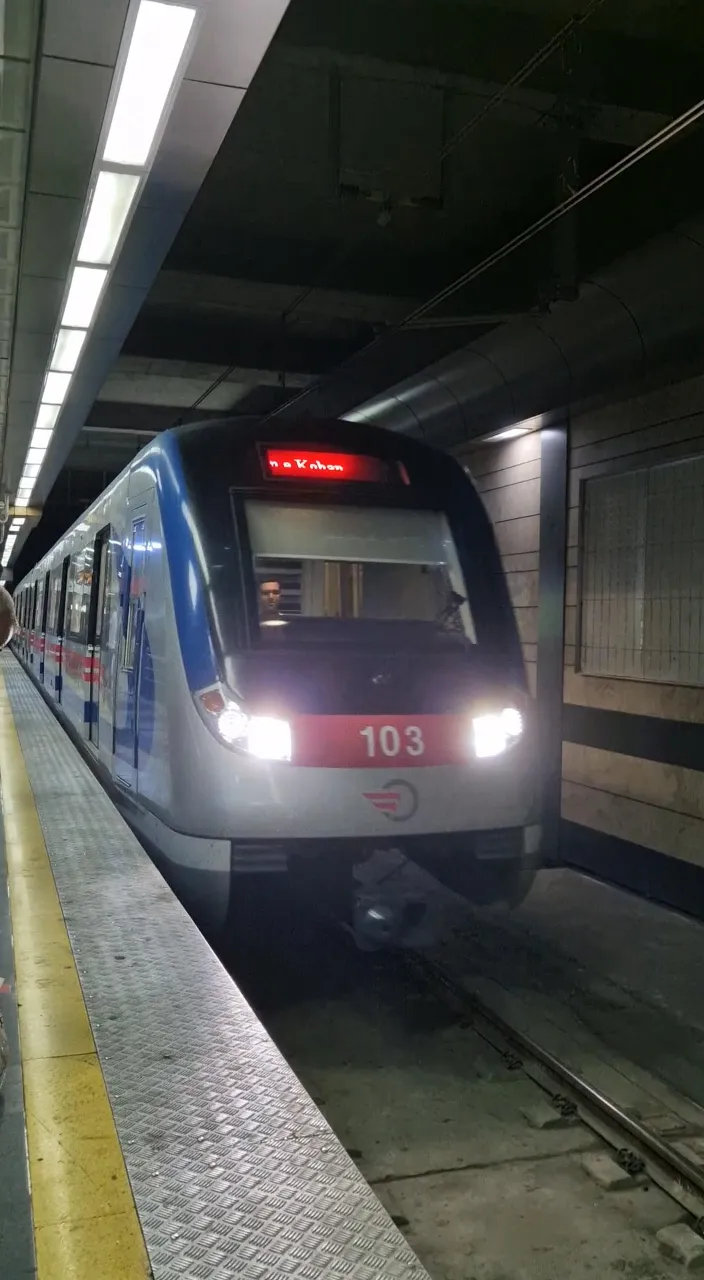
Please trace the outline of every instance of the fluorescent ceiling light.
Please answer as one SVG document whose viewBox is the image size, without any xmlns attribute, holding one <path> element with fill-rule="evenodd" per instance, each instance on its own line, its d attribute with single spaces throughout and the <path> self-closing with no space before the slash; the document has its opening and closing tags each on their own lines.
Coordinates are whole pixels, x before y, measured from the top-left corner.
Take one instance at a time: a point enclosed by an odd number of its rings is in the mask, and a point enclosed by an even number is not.
<svg viewBox="0 0 704 1280">
<path fill-rule="evenodd" d="M 33 464 L 37 463 L 41 464 L 46 454 L 46 448 L 30 446 L 26 457 L 25 464 Z"/>
<path fill-rule="evenodd" d="M 50 365 L 51 370 L 68 373 L 72 373 L 76 368 L 87 334 L 85 330 L 75 329 L 62 329 L 58 332 Z"/>
<path fill-rule="evenodd" d="M 196 9 L 148 0 L 142 0 L 132 36 L 102 159 L 110 163 L 139 166 L 146 165 L 195 17 Z"/>
<path fill-rule="evenodd" d="M 30 463 L 25 463 L 22 479 L 25 480 L 33 480 L 38 476 L 40 468 L 40 464 Z"/>
<path fill-rule="evenodd" d="M 13 506 L 20 508 L 26 508 L 29 504 L 29 496 L 25 497 L 20 497 L 19 491 L 14 500 Z"/>
<path fill-rule="evenodd" d="M 39 449 L 46 452 L 52 437 L 53 433 L 51 429 L 35 428 L 30 444 L 30 449 Z"/>
<path fill-rule="evenodd" d="M 43 395 L 42 396 L 42 403 L 48 404 L 54 406 L 61 406 L 68 391 L 72 375 L 70 373 L 56 372 L 49 372 L 46 377 Z"/>
<path fill-rule="evenodd" d="M 108 272 L 106 268 L 75 266 L 72 273 L 71 282 L 61 322 L 63 327 L 88 328 L 92 322 Z"/>
<path fill-rule="evenodd" d="M 98 176 L 78 254 L 78 262 L 109 265 L 113 258 L 140 182 L 140 176 L 136 174 L 101 171 Z"/>
<path fill-rule="evenodd" d="M 41 403 L 39 407 L 35 424 L 35 432 L 41 430 L 47 430 L 51 433 L 56 424 L 60 411 L 58 406 L 45 404 Z"/>
</svg>

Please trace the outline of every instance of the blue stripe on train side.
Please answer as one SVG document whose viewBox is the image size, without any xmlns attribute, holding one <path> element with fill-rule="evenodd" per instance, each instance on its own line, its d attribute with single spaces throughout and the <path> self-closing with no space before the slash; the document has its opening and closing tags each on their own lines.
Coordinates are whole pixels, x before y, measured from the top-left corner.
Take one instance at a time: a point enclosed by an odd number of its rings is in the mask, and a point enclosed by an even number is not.
<svg viewBox="0 0 704 1280">
<path fill-rule="evenodd" d="M 189 688 L 192 692 L 212 685 L 218 678 L 217 665 L 211 637 L 211 627 L 205 592 L 205 581 L 197 544 L 197 534 L 182 468 L 179 448 L 176 439 L 166 435 L 156 442 L 144 461 L 150 461 L 155 476 L 179 643 Z"/>
</svg>

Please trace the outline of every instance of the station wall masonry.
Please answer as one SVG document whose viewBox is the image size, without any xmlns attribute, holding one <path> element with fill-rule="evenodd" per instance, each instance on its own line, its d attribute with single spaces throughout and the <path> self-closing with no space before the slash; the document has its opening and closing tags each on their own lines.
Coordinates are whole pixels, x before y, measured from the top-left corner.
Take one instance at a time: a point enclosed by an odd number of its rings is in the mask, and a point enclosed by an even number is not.
<svg viewBox="0 0 704 1280">
<path fill-rule="evenodd" d="M 493 523 L 519 630 L 531 693 L 536 694 L 538 623 L 538 588 L 540 528 L 541 437 L 538 431 L 515 439 L 468 446 L 456 451 L 460 462 L 468 468 Z"/>
<path fill-rule="evenodd" d="M 577 866 L 679 908 L 704 916 L 704 685 L 700 681 L 704 655 L 693 652 L 704 644 L 704 378 L 699 376 L 574 414 L 569 427 L 569 460 L 565 494 L 564 671 L 561 733 L 552 720 L 558 754 L 561 736 L 562 772 L 557 860 Z M 536 693 L 539 646 L 541 474 L 541 431 L 512 440 L 462 446 L 456 454 L 470 472 L 493 520 L 519 628 L 532 692 Z M 584 548 L 587 481 L 622 476 L 624 482 L 608 487 L 602 543 L 616 567 L 596 581 L 613 640 L 642 650 L 645 679 L 582 669 L 581 637 L 588 605 Z M 667 662 L 668 647 L 685 668 L 682 676 L 647 678 L 654 651 Z M 690 503 L 677 531 L 668 511 L 680 501 Z M 646 534 L 643 522 L 657 518 L 668 525 Z M 640 554 L 648 562 L 639 579 L 631 561 Z M 545 805 L 558 809 L 556 789 Z M 653 587 L 652 560 L 661 577 Z M 661 468 L 682 463 L 676 473 Z"/>
<path fill-rule="evenodd" d="M 704 508 L 704 493 L 694 461 L 704 456 L 704 376 L 699 376 L 574 417 L 571 425 L 566 596 L 563 731 L 562 858 L 676 906 L 704 915 L 704 687 L 694 683 L 588 674 L 579 670 L 580 597 L 584 589 L 580 573 L 580 515 L 585 481 L 595 477 L 634 475 L 646 468 L 652 488 L 652 467 L 688 460 L 695 482 L 693 513 Z M 648 644 L 666 647 L 678 631 L 687 632 L 677 645 L 701 644 L 701 606 L 692 593 L 692 568 L 704 564 L 704 546 L 692 530 L 693 544 L 681 543 L 682 572 L 674 565 L 658 589 L 657 614 Z M 613 607 L 628 605 L 626 583 L 612 594 Z"/>
</svg>

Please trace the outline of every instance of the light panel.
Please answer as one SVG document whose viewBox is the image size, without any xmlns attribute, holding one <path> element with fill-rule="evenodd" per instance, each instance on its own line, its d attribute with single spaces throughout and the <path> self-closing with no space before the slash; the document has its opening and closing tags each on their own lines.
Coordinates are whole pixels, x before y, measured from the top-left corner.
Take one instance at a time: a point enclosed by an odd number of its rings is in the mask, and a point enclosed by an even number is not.
<svg viewBox="0 0 704 1280">
<path fill-rule="evenodd" d="M 146 165 L 195 17 L 195 9 L 149 0 L 141 1 L 103 155 L 104 162 L 139 167 Z"/>
<path fill-rule="evenodd" d="M 90 267 L 77 265 L 73 269 L 70 286 L 61 322 L 63 327 L 87 328 L 91 325 L 108 273 L 106 268 Z"/>
<path fill-rule="evenodd" d="M 51 429 L 45 429 L 37 427 L 33 433 L 30 444 L 30 449 L 40 449 L 45 453 L 52 438 L 53 433 Z"/>
<path fill-rule="evenodd" d="M 56 372 L 49 372 L 46 377 L 42 400 L 43 403 L 58 407 L 62 405 L 68 391 L 72 375 L 70 373 Z"/>
<path fill-rule="evenodd" d="M 152 155 L 179 70 L 183 62 L 197 12 L 194 7 L 163 0 L 140 0 L 116 95 L 111 101 L 102 158 L 94 168 L 90 199 L 66 292 L 61 319 L 47 369 L 44 387 L 14 504 L 17 509 L 28 507 L 74 373 L 77 368 Z M 23 516 L 8 537 L 1 564 L 6 565 Z M 140 172 L 119 171 L 110 166 L 123 166 Z"/>
<path fill-rule="evenodd" d="M 78 254 L 78 262 L 109 266 L 113 259 L 141 180 L 140 175 L 102 170 L 98 176 Z"/>
<path fill-rule="evenodd" d="M 522 427 L 513 427 L 505 429 L 484 437 L 487 442 L 495 442 L 511 440 L 518 438 L 528 433 L 530 429 Z"/>
<path fill-rule="evenodd" d="M 41 403 L 38 410 L 35 425 L 35 431 L 42 430 L 48 430 L 51 434 L 56 424 L 60 410 L 58 406 Z"/>
<path fill-rule="evenodd" d="M 50 370 L 68 373 L 73 373 L 77 365 L 87 334 L 86 330 L 61 328 L 58 332 L 50 364 Z"/>
</svg>

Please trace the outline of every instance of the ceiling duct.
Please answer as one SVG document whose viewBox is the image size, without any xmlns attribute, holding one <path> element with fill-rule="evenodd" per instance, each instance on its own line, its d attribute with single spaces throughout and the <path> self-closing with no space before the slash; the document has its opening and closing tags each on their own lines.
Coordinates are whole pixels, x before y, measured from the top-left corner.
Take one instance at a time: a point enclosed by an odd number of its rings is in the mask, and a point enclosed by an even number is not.
<svg viewBox="0 0 704 1280">
<path fill-rule="evenodd" d="M 672 363 L 688 361 L 704 348 L 704 218 L 682 225 L 628 255 L 582 285 L 577 301 L 554 304 L 549 314 L 510 321 L 377 396 L 353 405 L 347 393 L 352 380 L 347 378 L 338 400 L 333 383 L 323 398 L 341 416 L 425 437 L 446 447 L 606 393 L 633 378 Z M 363 369 L 356 384 L 365 383 Z"/>
</svg>

